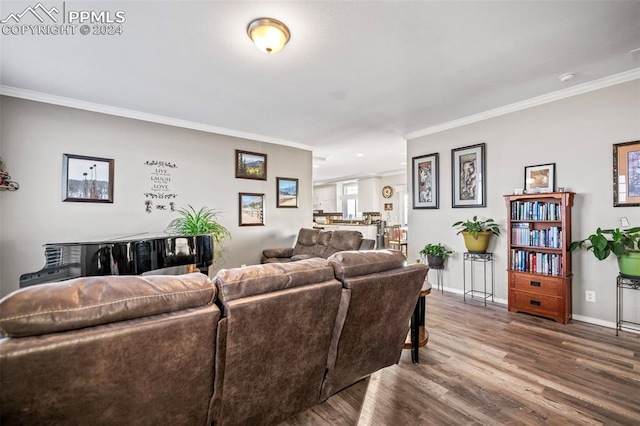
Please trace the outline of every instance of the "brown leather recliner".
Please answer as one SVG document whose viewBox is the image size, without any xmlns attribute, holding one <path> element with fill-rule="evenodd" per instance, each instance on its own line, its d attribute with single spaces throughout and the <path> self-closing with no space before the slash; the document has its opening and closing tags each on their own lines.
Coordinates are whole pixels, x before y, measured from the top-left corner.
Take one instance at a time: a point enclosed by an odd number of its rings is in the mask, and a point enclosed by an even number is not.
<svg viewBox="0 0 640 426">
<path fill-rule="evenodd" d="M 220 311 L 214 303 L 216 290 L 207 276 L 199 273 L 182 276 L 155 276 L 151 277 L 119 276 L 81 278 L 57 283 L 28 287 L 13 293 L 1 301 L 0 327 L 5 337 L 0 342 L 0 423 L 4 425 L 49 424 L 85 425 L 94 424 L 176 424 L 205 425 L 213 389 L 215 340 Z"/>
<path fill-rule="evenodd" d="M 375 246 L 375 241 L 370 239 L 364 239 L 362 233 L 358 231 L 348 231 L 344 230 L 328 231 L 324 231 L 316 229 L 302 228 L 299 233 L 294 247 L 280 248 L 271 248 L 263 250 L 261 263 L 282 263 L 302 260 L 319 257 L 325 259 L 337 252 L 351 250 L 373 250 Z"/>
</svg>

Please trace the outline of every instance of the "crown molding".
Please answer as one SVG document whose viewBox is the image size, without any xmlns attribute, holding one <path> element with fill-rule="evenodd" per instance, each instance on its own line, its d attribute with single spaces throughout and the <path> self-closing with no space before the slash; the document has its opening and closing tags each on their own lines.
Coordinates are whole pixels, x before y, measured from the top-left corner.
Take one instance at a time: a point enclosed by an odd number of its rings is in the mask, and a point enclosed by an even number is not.
<svg viewBox="0 0 640 426">
<path fill-rule="evenodd" d="M 409 133 L 402 135 L 407 140 L 409 140 L 455 128 L 515 112 L 578 95 L 634 80 L 640 78 L 640 68 L 636 68 L 631 70 L 554 92 L 476 114 Z"/>
<path fill-rule="evenodd" d="M 300 143 L 242 131 L 224 128 L 201 123 L 184 120 L 132 110 L 121 108 L 54 95 L 8 86 L 0 85 L 0 95 L 40 102 L 94 112 L 121 117 L 144 121 L 211 133 L 269 143 L 297 148 L 312 151 L 313 147 Z"/>
</svg>

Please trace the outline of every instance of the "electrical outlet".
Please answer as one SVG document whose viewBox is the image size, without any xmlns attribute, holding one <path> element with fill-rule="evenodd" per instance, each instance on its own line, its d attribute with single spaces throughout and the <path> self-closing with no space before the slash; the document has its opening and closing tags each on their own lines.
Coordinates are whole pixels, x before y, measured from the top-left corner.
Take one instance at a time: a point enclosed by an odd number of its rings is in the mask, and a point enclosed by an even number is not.
<svg viewBox="0 0 640 426">
<path fill-rule="evenodd" d="M 585 300 L 588 302 L 592 302 L 592 303 L 596 301 L 595 294 L 595 292 L 593 291 L 586 291 L 585 294 Z"/>
</svg>

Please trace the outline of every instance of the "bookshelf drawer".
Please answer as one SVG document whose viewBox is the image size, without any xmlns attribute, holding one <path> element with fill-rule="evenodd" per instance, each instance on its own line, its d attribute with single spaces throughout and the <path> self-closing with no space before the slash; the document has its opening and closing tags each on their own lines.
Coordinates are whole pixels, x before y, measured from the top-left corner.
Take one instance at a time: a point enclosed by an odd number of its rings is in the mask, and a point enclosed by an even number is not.
<svg viewBox="0 0 640 426">
<path fill-rule="evenodd" d="M 543 295 L 562 296 L 563 294 L 563 279 L 554 277 L 544 277 L 539 275 L 535 275 L 516 273 L 512 273 L 512 281 L 511 279 L 512 287 L 516 290 L 520 290 Z"/>
<path fill-rule="evenodd" d="M 551 296 L 512 290 L 513 302 L 511 310 L 526 312 L 534 314 L 538 314 L 544 316 L 558 317 L 560 314 L 561 303 L 559 298 Z"/>
</svg>

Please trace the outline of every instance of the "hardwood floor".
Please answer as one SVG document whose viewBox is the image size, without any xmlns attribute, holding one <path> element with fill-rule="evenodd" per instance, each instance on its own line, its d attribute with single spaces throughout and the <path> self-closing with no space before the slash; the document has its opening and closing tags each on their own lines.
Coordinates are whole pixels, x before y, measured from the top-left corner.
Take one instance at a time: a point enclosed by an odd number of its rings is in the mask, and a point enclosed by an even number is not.
<svg viewBox="0 0 640 426">
<path fill-rule="evenodd" d="M 427 298 L 427 326 L 430 332 L 428 345 L 420 349 L 420 365 L 411 364 L 410 350 L 403 351 L 400 363 L 380 371 L 334 396 L 327 401 L 289 420 L 282 425 L 499 425 L 640 425 L 640 335 L 624 331 L 616 338 L 615 330 L 575 321 L 565 325 L 525 314 L 509 313 L 504 305 L 488 303 L 486 309 L 478 298 L 463 302 L 462 296 L 448 293 L 442 294 L 434 291 Z"/>
</svg>

